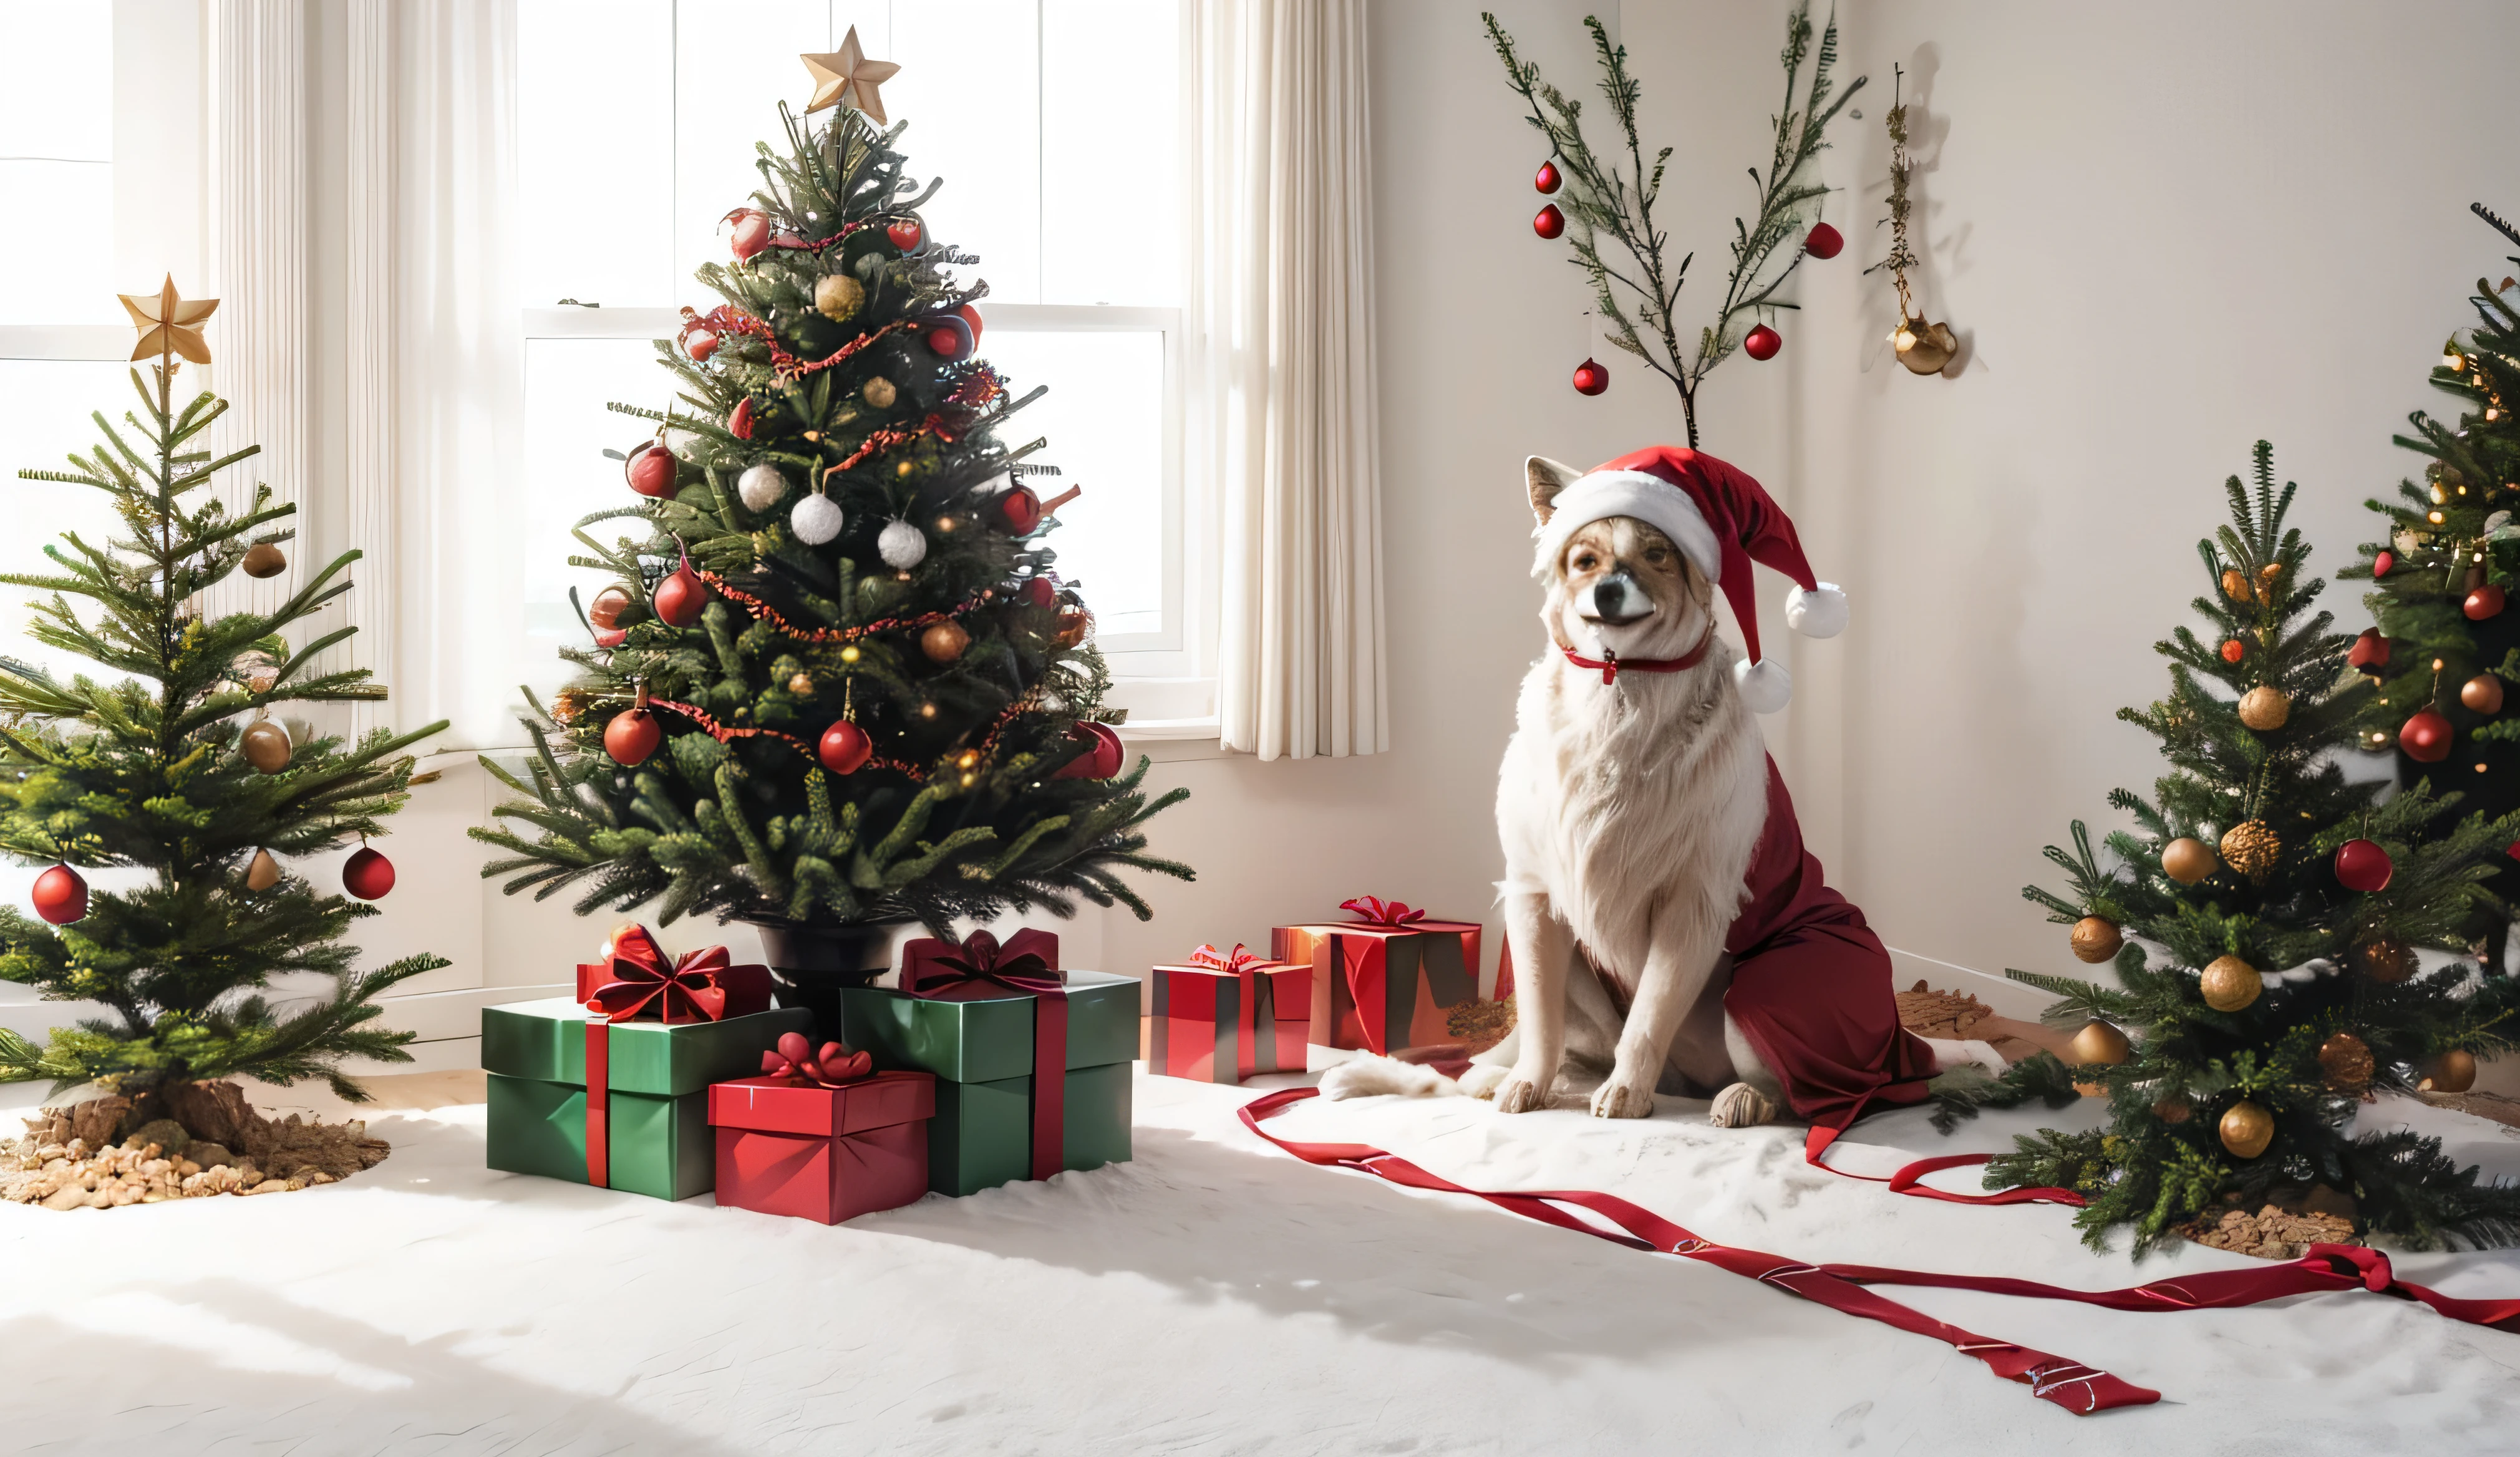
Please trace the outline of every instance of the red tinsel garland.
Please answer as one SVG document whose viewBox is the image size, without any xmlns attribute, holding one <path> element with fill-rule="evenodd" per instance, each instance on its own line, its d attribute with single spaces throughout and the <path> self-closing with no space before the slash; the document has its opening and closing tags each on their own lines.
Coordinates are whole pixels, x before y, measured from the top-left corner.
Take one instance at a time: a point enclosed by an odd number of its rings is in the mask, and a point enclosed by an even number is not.
<svg viewBox="0 0 2520 1457">
<path fill-rule="evenodd" d="M 651 709 L 662 708 L 682 714 L 722 744 L 742 737 L 762 737 L 776 739 L 796 750 L 810 761 L 820 763 L 815 749 L 796 737 L 779 731 L 756 727 L 735 727 L 722 724 L 704 709 L 677 702 L 651 698 L 647 705 Z M 1029 692 L 1010 704 L 994 720 L 977 743 L 963 751 L 978 752 L 985 758 L 1011 721 L 1022 712 L 1039 705 L 1037 695 Z M 919 784 L 928 778 L 931 771 L 904 760 L 873 756 L 863 767 L 892 770 Z"/>
<path fill-rule="evenodd" d="M 849 643 L 878 632 L 922 628 L 951 620 L 981 606 L 991 598 L 976 594 L 951 610 L 934 612 L 912 618 L 887 617 L 854 627 L 810 629 L 797 628 L 762 600 L 730 585 L 712 571 L 700 569 L 696 573 L 720 595 L 743 608 L 757 620 L 767 620 L 792 640 L 810 643 Z"/>
</svg>

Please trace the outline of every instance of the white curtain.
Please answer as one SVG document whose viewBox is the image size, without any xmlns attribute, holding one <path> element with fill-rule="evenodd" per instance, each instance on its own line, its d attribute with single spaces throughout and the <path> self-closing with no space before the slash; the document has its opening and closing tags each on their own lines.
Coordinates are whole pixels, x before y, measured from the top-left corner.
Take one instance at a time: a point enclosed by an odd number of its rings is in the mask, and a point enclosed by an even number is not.
<svg viewBox="0 0 2520 1457">
<path fill-rule="evenodd" d="M 1263 757 L 1365 754 L 1388 749 L 1375 428 L 1367 110 L 1366 0 L 1192 0 L 1189 41 L 1192 130 L 1185 179 L 1194 211 L 1186 314 L 1189 469 L 1217 485 L 1222 596 L 1218 704 L 1225 746 Z"/>
</svg>

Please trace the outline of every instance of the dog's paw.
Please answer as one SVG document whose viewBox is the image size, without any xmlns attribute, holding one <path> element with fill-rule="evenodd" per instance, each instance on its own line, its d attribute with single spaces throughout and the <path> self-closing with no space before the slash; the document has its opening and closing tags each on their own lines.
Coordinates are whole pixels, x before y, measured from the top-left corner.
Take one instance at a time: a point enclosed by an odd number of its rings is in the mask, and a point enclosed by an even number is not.
<svg viewBox="0 0 2520 1457">
<path fill-rule="evenodd" d="M 1499 1113 L 1515 1114 L 1547 1108 L 1551 1102 L 1549 1090 L 1517 1071 L 1508 1074 L 1492 1089 L 1492 1096 Z"/>
<path fill-rule="evenodd" d="M 1630 1080 L 1615 1073 L 1593 1093 L 1590 1107 L 1594 1116 L 1607 1118 L 1635 1118 L 1648 1116 L 1654 1109 L 1653 1096 L 1650 1086 Z"/>
<path fill-rule="evenodd" d="M 1708 1121 L 1714 1126 L 1732 1128 L 1747 1127 L 1777 1121 L 1781 1112 L 1773 1100 L 1746 1082 L 1735 1082 L 1721 1090 L 1711 1102 Z"/>
<path fill-rule="evenodd" d="M 1485 1099 L 1493 1097 L 1509 1075 L 1509 1070 L 1501 1066 L 1474 1065 L 1460 1077 L 1459 1084 L 1463 1092 L 1473 1097 Z"/>
</svg>

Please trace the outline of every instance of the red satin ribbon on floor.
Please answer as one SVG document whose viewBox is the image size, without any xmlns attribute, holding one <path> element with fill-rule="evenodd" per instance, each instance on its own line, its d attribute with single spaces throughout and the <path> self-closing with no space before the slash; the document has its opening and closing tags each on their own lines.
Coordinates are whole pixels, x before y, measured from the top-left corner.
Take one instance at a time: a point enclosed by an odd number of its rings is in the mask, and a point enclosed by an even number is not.
<svg viewBox="0 0 2520 1457">
<path fill-rule="evenodd" d="M 1806 1156 L 1809 1164 L 1845 1177 L 1888 1184 L 1891 1192 L 1943 1202 L 1970 1205 L 1997 1206 L 2030 1203 L 2048 1203 L 2076 1207 L 2086 1207 L 2088 1201 L 2076 1191 L 2052 1186 L 2016 1186 L 1989 1194 L 1973 1195 L 1941 1190 L 1920 1182 L 1925 1175 L 1947 1168 L 1985 1164 L 1994 1157 L 1986 1153 L 1941 1156 L 1911 1161 L 1888 1177 L 1854 1173 L 1825 1164 L 1822 1157 L 1843 1130 L 1814 1125 L 1807 1133 Z"/>
<path fill-rule="evenodd" d="M 2357 1247 L 2317 1245 L 2300 1260 L 2258 1268 L 2210 1271 L 2115 1291 L 2081 1291 L 2011 1278 L 1951 1275 L 1860 1265 L 1816 1265 L 1712 1243 L 1626 1200 L 1591 1191 L 1481 1191 L 1454 1183 L 1381 1150 L 1365 1145 L 1298 1142 L 1278 1138 L 1260 1127 L 1261 1120 L 1319 1093 L 1312 1087 L 1270 1093 L 1241 1108 L 1238 1116 L 1254 1133 L 1305 1162 L 1363 1171 L 1402 1186 L 1475 1197 L 1533 1220 L 1637 1249 L 1687 1256 L 1778 1288 L 1842 1311 L 1945 1342 L 2004 1377 L 2030 1386 L 2034 1395 L 2078 1414 L 2159 1401 L 2160 1393 L 2073 1361 L 1976 1335 L 1871 1293 L 1865 1285 L 1910 1285 L 2068 1300 L 2124 1310 L 2224 1309 L 2300 1295 L 2361 1289 L 2420 1301 L 2446 1317 L 2520 1333 L 2520 1300 L 2460 1300 L 2395 1279 L 2385 1253 Z M 1584 1208 L 1615 1226 L 1618 1232 L 1598 1228 L 1556 1206 Z M 2002 1197 L 1946 1196 L 1967 1202 L 1991 1202 Z"/>
</svg>

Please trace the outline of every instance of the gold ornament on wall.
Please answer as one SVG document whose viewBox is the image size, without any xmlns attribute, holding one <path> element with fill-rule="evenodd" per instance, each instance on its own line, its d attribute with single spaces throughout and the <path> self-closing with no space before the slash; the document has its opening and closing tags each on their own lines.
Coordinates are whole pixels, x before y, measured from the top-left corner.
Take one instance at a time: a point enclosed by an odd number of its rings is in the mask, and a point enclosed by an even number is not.
<svg viewBox="0 0 2520 1457">
<path fill-rule="evenodd" d="M 2097 964 L 2107 962 L 2114 958 L 2125 942 L 2118 926 L 2099 916 L 2086 916 L 2073 925 L 2070 935 L 2071 950 L 2077 959 L 2088 964 Z"/>
<path fill-rule="evenodd" d="M 1909 236 L 1913 204 L 1909 191 L 1914 165 L 1908 152 L 1908 112 L 1896 89 L 1904 84 L 1904 72 L 1894 68 L 1894 104 L 1885 117 L 1892 148 L 1888 205 L 1893 247 L 1879 267 L 1891 270 L 1898 296 L 1901 322 L 1890 338 L 1898 360 L 1914 375 L 1939 375 L 1958 352 L 1958 341 L 1947 323 L 1927 321 L 1921 313 L 1912 293 L 1909 273 L 1922 266 Z"/>
<path fill-rule="evenodd" d="M 2243 1010 L 2256 1001 L 2264 989 L 2259 971 L 2235 955 L 2225 955 L 2210 962 L 2200 975 L 2200 992 L 2208 1006 L 2219 1012 L 2233 1013 Z"/>
<path fill-rule="evenodd" d="M 2219 847 L 2221 858 L 2237 873 L 2260 884 L 2278 860 L 2281 847 L 2277 836 L 2264 821 L 2249 820 L 2233 827 L 2223 836 Z"/>
</svg>

